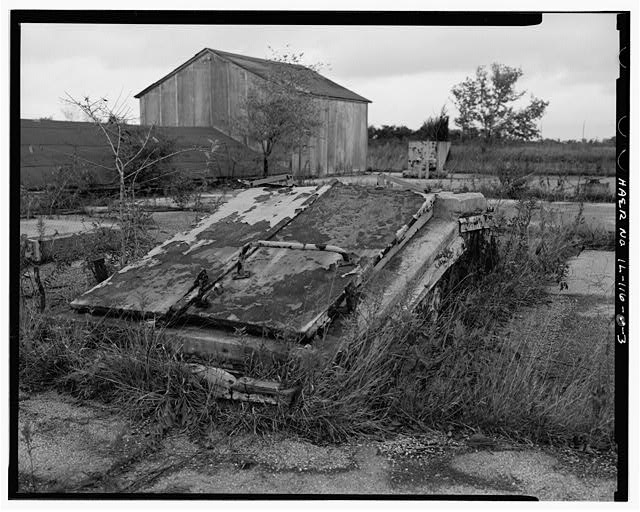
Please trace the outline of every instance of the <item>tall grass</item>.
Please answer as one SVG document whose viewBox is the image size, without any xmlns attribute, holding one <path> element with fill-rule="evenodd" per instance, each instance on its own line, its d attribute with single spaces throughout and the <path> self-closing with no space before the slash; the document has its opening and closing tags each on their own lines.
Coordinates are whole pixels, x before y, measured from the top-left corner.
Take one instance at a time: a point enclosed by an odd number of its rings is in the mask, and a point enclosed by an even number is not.
<svg viewBox="0 0 640 512">
<path fill-rule="evenodd" d="M 163 332 L 145 324 L 138 324 L 121 328 L 87 324 L 61 319 L 46 319 L 28 306 L 21 310 L 19 354 L 19 380 L 21 388 L 32 391 L 54 388 L 71 393 L 83 399 L 95 399 L 118 405 L 136 419 L 150 421 L 160 432 L 172 427 L 196 429 L 212 421 L 218 408 L 213 390 L 203 381 L 194 376 L 179 350 L 165 338 Z"/>
<path fill-rule="evenodd" d="M 542 142 L 496 144 L 487 148 L 475 142 L 453 142 L 445 168 L 448 172 L 459 173 L 496 174 L 496 166 L 501 163 L 518 162 L 527 164 L 538 174 L 548 174 L 598 176 L 615 176 L 615 145 L 582 143 L 566 143 L 546 141 Z M 401 171 L 407 168 L 407 142 L 397 139 L 370 140 L 368 148 L 367 168 L 374 171 Z"/>
<path fill-rule="evenodd" d="M 579 346 L 568 361 L 562 354 L 564 348 L 535 337 L 536 326 L 526 324 L 515 334 L 504 334 L 504 328 L 515 312 L 541 304 L 547 283 L 564 281 L 567 258 L 586 242 L 580 218 L 570 226 L 555 226 L 543 221 L 535 232 L 530 226 L 535 202 L 520 202 L 518 215 L 508 220 L 500 220 L 490 240 L 473 239 L 467 255 L 444 276 L 443 301 L 436 320 L 430 312 L 395 311 L 389 318 L 370 318 L 365 332 L 357 331 L 355 320 L 333 348 L 324 351 L 309 347 L 293 351 L 287 361 L 264 367 L 246 362 L 253 376 L 280 380 L 287 386 L 296 386 L 301 390 L 290 408 L 216 401 L 214 391 L 190 372 L 187 359 L 164 338 L 162 331 L 143 324 L 114 330 L 46 320 L 35 309 L 22 308 L 20 331 L 20 385 L 33 390 L 54 386 L 85 398 L 95 398 L 119 404 L 137 418 L 149 419 L 161 429 L 177 427 L 200 433 L 215 425 L 228 431 L 249 430 L 254 432 L 289 431 L 315 441 L 334 442 L 361 436 L 383 437 L 393 431 L 417 432 L 429 428 L 477 429 L 519 439 L 568 444 L 577 438 L 606 447 L 612 441 L 612 356 L 605 338 L 591 346 Z M 555 322 L 553 310 L 540 321 Z"/>
<path fill-rule="evenodd" d="M 497 162 L 527 162 L 533 171 L 540 174 L 557 174 L 611 176 L 615 175 L 615 145 L 580 143 L 566 143 L 545 141 L 513 144 L 499 144 L 485 148 L 481 144 L 467 143 L 453 144 L 446 167 L 451 172 L 468 172 L 486 174 L 491 174 Z"/>
<path fill-rule="evenodd" d="M 562 368 L 562 379 L 550 378 L 556 360 L 538 357 L 546 348 L 546 340 L 525 340 L 501 335 L 502 328 L 516 310 L 539 303 L 549 280 L 563 281 L 567 260 L 581 242 L 577 236 L 579 223 L 563 228 L 547 228 L 539 237 L 531 238 L 530 222 L 533 203 L 523 203 L 517 217 L 499 229 L 499 236 L 476 247 L 447 278 L 449 285 L 437 322 L 430 322 L 425 315 L 400 313 L 383 325 L 375 325 L 363 334 L 346 336 L 333 356 L 313 373 L 304 375 L 303 388 L 306 392 L 297 408 L 282 416 L 283 424 L 317 440 L 336 440 L 353 435 L 383 435 L 400 422 L 406 430 L 451 426 L 478 428 L 516 438 L 548 442 L 570 442 L 577 436 L 607 446 L 612 436 L 612 363 L 605 338 L 594 347 L 583 347 L 568 366 Z M 597 393 L 606 398 L 596 415 L 591 406 Z"/>
</svg>

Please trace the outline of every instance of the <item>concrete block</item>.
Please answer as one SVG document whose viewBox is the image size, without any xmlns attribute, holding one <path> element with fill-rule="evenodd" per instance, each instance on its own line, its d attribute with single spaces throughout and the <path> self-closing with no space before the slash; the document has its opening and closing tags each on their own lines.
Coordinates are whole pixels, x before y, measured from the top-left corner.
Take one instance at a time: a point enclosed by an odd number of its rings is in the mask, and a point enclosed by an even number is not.
<svg viewBox="0 0 640 512">
<path fill-rule="evenodd" d="M 578 191 L 579 194 L 583 194 L 589 196 L 603 196 L 609 194 L 609 183 L 602 183 L 597 179 L 592 179 L 585 183 L 579 184 Z"/>
<path fill-rule="evenodd" d="M 436 143 L 433 141 L 412 141 L 408 143 L 408 164 L 411 177 L 424 178 L 429 178 L 429 171 L 430 167 L 436 167 Z"/>
<path fill-rule="evenodd" d="M 481 193 L 474 192 L 464 193 L 442 192 L 436 194 L 436 198 L 434 208 L 434 217 L 448 219 L 456 219 L 462 216 L 482 213 L 486 211 L 487 207 L 487 202 L 485 198 Z"/>
</svg>

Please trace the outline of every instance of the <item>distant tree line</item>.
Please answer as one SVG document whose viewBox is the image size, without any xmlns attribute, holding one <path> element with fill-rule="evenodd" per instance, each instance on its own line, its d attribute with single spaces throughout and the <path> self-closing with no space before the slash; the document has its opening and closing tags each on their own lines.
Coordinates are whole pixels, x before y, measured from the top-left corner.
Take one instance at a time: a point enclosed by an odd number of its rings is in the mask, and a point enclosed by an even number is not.
<svg viewBox="0 0 640 512">
<path fill-rule="evenodd" d="M 413 130 L 405 126 L 383 125 L 379 128 L 372 125 L 368 127 L 368 136 L 370 140 L 390 140 L 394 139 L 403 141 L 412 140 L 420 140 L 447 141 L 451 140 L 451 132 L 449 128 L 449 118 L 443 106 L 439 115 L 429 118 L 423 122 L 419 129 Z"/>
<path fill-rule="evenodd" d="M 428 133 L 425 133 L 424 126 L 416 130 L 413 130 L 404 125 L 382 125 L 380 128 L 372 125 L 368 127 L 368 136 L 369 140 L 387 141 L 399 141 L 403 142 L 417 140 L 439 140 L 434 138 L 430 138 Z M 501 142 L 509 144 L 516 142 L 519 144 L 525 143 L 532 144 L 578 144 L 601 145 L 615 145 L 617 137 L 613 136 L 612 137 L 600 139 L 577 140 L 573 139 L 566 140 L 547 138 L 531 141 L 520 141 L 506 140 Z M 473 144 L 484 144 L 484 138 L 478 133 L 470 132 L 464 132 L 459 129 L 448 129 L 448 140 L 457 143 L 463 142 Z"/>
</svg>

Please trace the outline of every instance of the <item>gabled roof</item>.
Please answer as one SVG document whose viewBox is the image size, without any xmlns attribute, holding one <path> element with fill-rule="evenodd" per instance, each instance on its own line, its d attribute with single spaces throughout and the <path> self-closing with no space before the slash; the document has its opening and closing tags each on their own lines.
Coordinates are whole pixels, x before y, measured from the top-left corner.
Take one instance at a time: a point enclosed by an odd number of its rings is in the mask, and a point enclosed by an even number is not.
<svg viewBox="0 0 640 512">
<path fill-rule="evenodd" d="M 226 52 L 209 48 L 205 48 L 190 59 L 175 69 L 134 96 L 135 98 L 139 98 L 198 59 L 205 54 L 210 53 L 235 64 L 240 67 L 256 75 L 266 79 L 283 65 L 303 69 L 307 69 L 302 66 L 293 64 L 285 64 L 278 62 Z M 309 72 L 309 85 L 311 94 L 321 97 L 340 99 L 344 100 L 370 103 L 371 101 L 330 80 L 314 71 Z"/>
</svg>

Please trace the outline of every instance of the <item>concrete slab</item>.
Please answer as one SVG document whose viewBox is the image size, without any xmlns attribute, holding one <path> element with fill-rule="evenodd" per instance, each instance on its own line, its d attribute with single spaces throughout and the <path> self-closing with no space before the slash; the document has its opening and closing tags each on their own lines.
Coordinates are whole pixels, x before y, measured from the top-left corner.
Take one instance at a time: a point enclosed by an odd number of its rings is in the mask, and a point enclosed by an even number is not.
<svg viewBox="0 0 640 512">
<path fill-rule="evenodd" d="M 580 479 L 573 475 L 558 471 L 556 457 L 534 450 L 523 452 L 504 451 L 468 453 L 454 457 L 450 465 L 454 469 L 472 477 L 481 478 L 494 478 L 512 481 L 515 489 L 520 489 L 523 494 L 536 497 L 543 500 L 611 501 L 615 490 L 615 484 L 610 480 L 595 478 Z"/>
<path fill-rule="evenodd" d="M 378 317 L 383 317 L 399 304 L 414 305 L 429 288 L 435 283 L 432 274 L 441 268 L 443 273 L 448 267 L 444 261 L 443 255 L 448 253 L 445 249 L 455 246 L 455 240 L 463 241 L 458 235 L 458 223 L 454 220 L 435 218 L 429 221 L 406 245 L 403 250 L 396 254 L 382 270 L 365 287 L 362 300 L 358 305 L 358 320 L 364 324 Z M 459 255 L 451 251 L 450 258 L 454 262 Z M 443 258 L 442 264 L 436 265 L 437 258 Z"/>
<path fill-rule="evenodd" d="M 28 400 L 21 400 L 19 411 L 18 469 L 32 484 L 36 482 L 50 486 L 54 489 L 69 490 L 93 475 L 105 473 L 115 462 L 127 452 L 130 446 L 130 423 L 121 416 L 113 415 L 108 409 L 97 404 L 92 406 L 87 402 L 81 408 L 71 397 L 53 392 L 48 392 L 36 395 L 32 395 Z"/>
<path fill-rule="evenodd" d="M 386 174 L 400 178 L 423 188 L 427 187 L 431 190 L 466 191 L 474 191 L 479 190 L 483 187 L 493 187 L 501 185 L 498 176 L 486 174 L 468 173 L 451 173 L 445 178 L 432 178 L 428 179 L 404 177 L 402 172 L 385 171 Z M 563 189 L 568 196 L 574 195 L 580 185 L 585 183 L 585 176 L 564 176 L 540 174 L 531 176 L 528 181 L 528 185 L 533 189 L 551 192 Z M 326 183 L 333 179 L 338 179 L 343 182 L 365 185 L 376 185 L 377 173 L 320 178 L 315 178 L 304 180 L 304 184 L 313 184 Z M 611 190 L 615 188 L 615 176 L 589 176 L 589 178 L 596 178 Z"/>
<path fill-rule="evenodd" d="M 157 443 L 123 417 L 93 402 L 80 403 L 63 394 L 48 392 L 20 398 L 19 429 L 31 425 L 31 455 L 22 435 L 18 447 L 20 492 L 167 493 L 217 493 L 246 495 L 254 493 L 305 494 L 449 495 L 462 494 L 489 495 L 529 495 L 544 500 L 611 500 L 617 484 L 610 471 L 581 473 L 582 465 L 569 465 L 559 453 L 532 448 L 506 450 L 476 451 L 463 440 L 452 440 L 437 432 L 415 437 L 401 436 L 380 442 L 366 441 L 341 445 L 319 445 L 288 435 L 261 436 L 248 434 L 229 436 L 215 430 L 198 443 L 184 434 L 169 435 Z"/>
<path fill-rule="evenodd" d="M 434 216 L 447 219 L 458 219 L 460 216 L 486 212 L 487 202 L 484 196 L 480 193 L 475 192 L 463 193 L 442 192 L 436 194 L 436 199 L 434 212 Z"/>
<path fill-rule="evenodd" d="M 614 276 L 615 252 L 611 251 L 583 251 L 580 255 L 569 260 L 569 269 L 566 281 L 568 288 L 561 290 L 556 286 L 549 289 L 550 293 L 561 295 L 586 295 L 610 299 L 613 305 L 614 289 Z"/>
<path fill-rule="evenodd" d="M 615 232 L 615 203 L 583 203 L 582 215 L 584 219 L 585 225 L 592 229 L 605 231 L 609 233 Z M 569 224 L 573 222 L 580 211 L 581 203 L 571 202 L 554 202 L 540 201 L 538 204 L 544 212 L 545 217 L 550 222 L 557 224 Z M 510 218 L 516 215 L 518 201 L 514 200 L 494 199 L 489 199 L 488 204 L 495 209 L 497 215 L 503 214 L 505 217 Z M 541 213 L 539 209 L 533 213 L 532 224 L 539 224 Z"/>
<path fill-rule="evenodd" d="M 29 238 L 52 237 L 83 233 L 95 230 L 97 226 L 104 227 L 116 227 L 115 222 L 109 221 L 103 219 L 84 216 L 52 216 L 30 219 L 20 219 L 20 234 Z"/>
<path fill-rule="evenodd" d="M 95 252 L 97 247 L 105 249 L 113 249 L 118 245 L 117 236 L 118 225 L 113 221 L 95 217 L 67 216 L 42 217 L 32 219 L 24 219 L 20 221 L 20 234 L 28 239 L 28 246 L 26 254 L 33 262 L 43 263 L 60 260 L 69 261 L 82 259 Z"/>
</svg>

